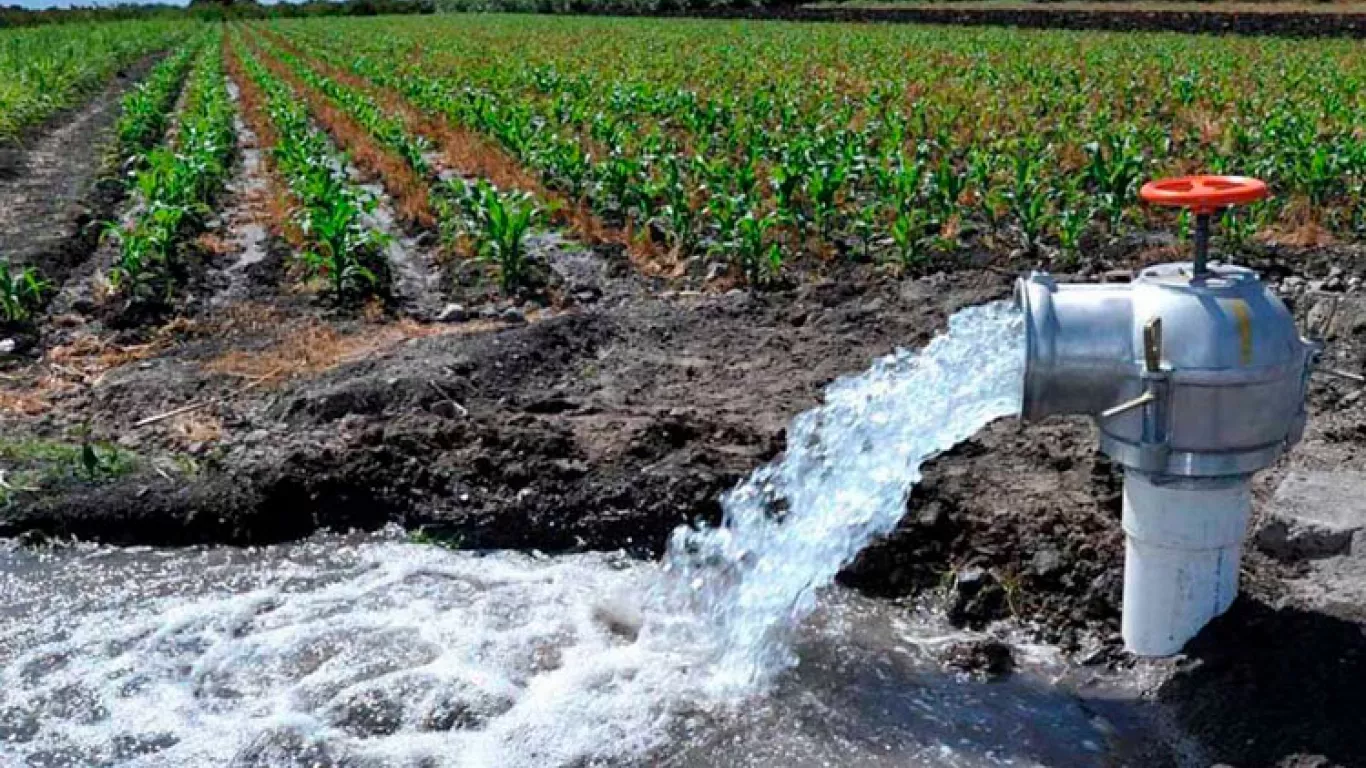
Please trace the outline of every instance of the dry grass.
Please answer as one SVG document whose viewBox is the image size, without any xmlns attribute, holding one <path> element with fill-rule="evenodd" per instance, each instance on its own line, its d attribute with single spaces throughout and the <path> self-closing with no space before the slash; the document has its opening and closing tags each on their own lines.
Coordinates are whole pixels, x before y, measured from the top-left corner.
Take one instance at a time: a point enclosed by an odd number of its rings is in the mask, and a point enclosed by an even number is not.
<svg viewBox="0 0 1366 768">
<path fill-rule="evenodd" d="M 203 411 L 197 411 L 176 416 L 170 421 L 169 432 L 172 439 L 183 446 L 215 442 L 222 438 L 223 426 L 221 419 L 217 416 Z"/>
<path fill-rule="evenodd" d="M 0 390 L 0 413 L 8 413 L 29 416 L 37 416 L 48 411 L 51 406 L 50 402 L 43 396 L 34 392 L 20 392 Z"/>
<path fill-rule="evenodd" d="M 271 383 L 278 383 L 294 378 L 315 376 L 338 366 L 383 353 L 409 340 L 440 335 L 470 335 L 500 328 L 504 324 L 496 321 L 428 325 L 405 319 L 393 323 L 367 326 L 357 333 L 343 334 L 332 326 L 311 319 L 285 333 L 273 344 L 262 350 L 234 350 L 204 363 L 204 368 L 211 372 Z"/>
<path fill-rule="evenodd" d="M 52 396 L 81 387 L 97 386 L 109 371 L 156 355 L 170 346 L 177 336 L 197 330 L 191 321 L 177 319 L 156 331 L 151 342 L 135 345 L 120 345 L 93 334 L 86 333 L 78 334 L 71 343 L 53 347 L 39 361 L 9 380 L 20 384 L 0 389 L 0 412 L 31 416 L 43 413 L 50 409 Z"/>
</svg>

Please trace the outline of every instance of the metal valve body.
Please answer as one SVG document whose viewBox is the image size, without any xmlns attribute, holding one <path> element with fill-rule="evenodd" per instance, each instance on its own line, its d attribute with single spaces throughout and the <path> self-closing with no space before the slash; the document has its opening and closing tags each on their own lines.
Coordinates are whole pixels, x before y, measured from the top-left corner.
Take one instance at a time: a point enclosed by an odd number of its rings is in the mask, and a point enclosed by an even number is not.
<svg viewBox="0 0 1366 768">
<path fill-rule="evenodd" d="M 1015 300 L 1026 316 L 1027 355 L 1021 417 L 1028 422 L 1057 414 L 1088 415 L 1097 419 L 1101 449 L 1126 469 L 1124 516 L 1126 543 L 1123 633 L 1128 648 L 1141 656 L 1174 654 L 1211 619 L 1227 609 L 1236 594 L 1241 545 L 1250 512 L 1250 474 L 1271 464 L 1301 437 L 1305 425 L 1305 388 L 1318 348 L 1301 338 L 1286 307 L 1247 268 L 1212 264 L 1198 274 L 1190 262 L 1149 266 L 1130 284 L 1061 284 L 1040 272 L 1018 281 Z"/>
<path fill-rule="evenodd" d="M 1305 390 L 1316 347 L 1301 338 L 1287 308 L 1245 267 L 1212 265 L 1204 276 L 1193 279 L 1190 263 L 1173 263 L 1148 267 L 1130 284 L 1060 284 L 1041 272 L 1019 281 L 1015 299 L 1026 315 L 1027 357 L 1022 416 L 1028 422 L 1059 413 L 1096 416 L 1104 452 L 1127 468 L 1158 475 L 1204 477 L 1248 474 L 1269 465 L 1301 437 L 1305 420 Z"/>
</svg>

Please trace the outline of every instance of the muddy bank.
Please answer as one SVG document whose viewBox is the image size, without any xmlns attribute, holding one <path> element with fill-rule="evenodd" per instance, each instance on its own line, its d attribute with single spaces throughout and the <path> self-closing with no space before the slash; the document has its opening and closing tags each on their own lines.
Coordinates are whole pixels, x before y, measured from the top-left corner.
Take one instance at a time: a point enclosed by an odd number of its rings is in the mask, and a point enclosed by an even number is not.
<svg viewBox="0 0 1366 768">
<path fill-rule="evenodd" d="M 389 351 L 271 391 L 253 392 L 219 414 L 231 427 L 200 459 L 204 469 L 189 481 L 143 473 L 92 490 L 32 500 L 5 514 L 4 530 L 33 529 L 123 542 L 268 541 L 298 536 L 319 526 L 378 525 L 392 519 L 460 538 L 467 546 L 557 549 L 625 547 L 654 553 L 675 524 L 716 515 L 716 494 L 782 449 L 783 429 L 792 415 L 816 403 L 822 385 L 901 345 L 924 343 L 956 308 L 1007 294 L 1010 280 L 988 272 L 920 281 L 884 281 L 868 289 L 829 280 L 786 295 L 643 297 L 501 325 L 502 330 L 466 335 L 453 323 L 448 333 L 408 340 Z M 80 418 L 96 437 L 149 453 L 165 448 L 166 430 L 134 427 L 139 419 L 231 387 L 234 382 L 200 367 L 207 348 L 186 347 L 180 357 L 109 376 L 101 386 L 74 394 L 48 420 L 49 430 Z"/>
</svg>

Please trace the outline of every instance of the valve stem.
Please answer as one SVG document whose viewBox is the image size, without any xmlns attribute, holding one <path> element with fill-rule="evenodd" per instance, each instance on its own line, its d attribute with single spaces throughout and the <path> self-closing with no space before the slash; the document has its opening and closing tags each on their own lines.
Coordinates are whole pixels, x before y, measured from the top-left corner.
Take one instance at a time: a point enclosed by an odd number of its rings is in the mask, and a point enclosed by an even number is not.
<svg viewBox="0 0 1366 768">
<path fill-rule="evenodd" d="M 1207 263 L 1211 223 L 1211 213 L 1197 213 L 1195 221 L 1193 275 L 1193 279 L 1202 279 L 1208 275 Z"/>
</svg>

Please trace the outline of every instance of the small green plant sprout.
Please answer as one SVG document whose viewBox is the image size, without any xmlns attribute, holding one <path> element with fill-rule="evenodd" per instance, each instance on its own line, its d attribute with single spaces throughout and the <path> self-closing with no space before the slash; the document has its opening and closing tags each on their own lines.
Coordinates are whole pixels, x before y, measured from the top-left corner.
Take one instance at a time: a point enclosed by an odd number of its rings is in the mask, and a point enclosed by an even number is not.
<svg viewBox="0 0 1366 768">
<path fill-rule="evenodd" d="M 45 296 L 50 291 L 51 285 L 41 278 L 35 268 L 31 266 L 15 269 L 8 260 L 0 258 L 0 320 L 7 322 L 22 322 L 28 320 L 35 311 L 40 307 Z"/>
<path fill-rule="evenodd" d="M 736 225 L 735 258 L 748 285 L 755 287 L 762 285 L 779 272 L 783 263 L 781 247 L 777 242 L 768 242 L 768 232 L 778 220 L 776 214 L 770 213 L 756 216 L 754 212 L 750 211 L 740 218 Z"/>
<path fill-rule="evenodd" d="M 479 238 L 479 257 L 498 265 L 500 288 L 506 293 L 511 293 L 524 284 L 528 275 L 528 261 L 525 249 L 525 238 L 535 220 L 538 211 L 531 199 L 524 195 L 504 195 L 490 185 L 485 185 L 481 205 L 484 230 Z"/>
<path fill-rule="evenodd" d="M 903 268 L 909 268 L 921 265 L 928 259 L 928 250 L 926 246 L 926 240 L 930 224 L 929 215 L 922 209 L 914 208 L 897 214 L 889 229 L 890 236 L 897 248 L 898 260 Z"/>
<path fill-rule="evenodd" d="M 1010 211 L 1020 231 L 1023 245 L 1027 253 L 1036 253 L 1040 242 L 1040 237 L 1048 223 L 1050 216 L 1048 192 L 1040 179 L 1042 161 L 1038 154 L 1027 149 L 1014 157 L 1012 178 L 1013 184 L 1007 193 Z"/>
<path fill-rule="evenodd" d="M 1058 266 L 1067 269 L 1075 267 L 1080 259 L 1081 242 L 1095 214 L 1095 210 L 1084 190 L 1073 183 L 1061 195 L 1055 222 L 1056 233 L 1059 245 Z"/>
</svg>

